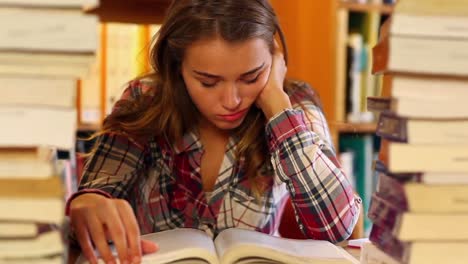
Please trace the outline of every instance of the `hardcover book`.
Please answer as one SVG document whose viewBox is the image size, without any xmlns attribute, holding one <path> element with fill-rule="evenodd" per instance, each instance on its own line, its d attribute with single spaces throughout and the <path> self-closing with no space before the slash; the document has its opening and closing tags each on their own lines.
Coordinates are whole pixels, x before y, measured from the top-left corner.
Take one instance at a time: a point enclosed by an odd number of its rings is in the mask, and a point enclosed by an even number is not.
<svg viewBox="0 0 468 264">
<path fill-rule="evenodd" d="M 426 241 L 430 240 L 439 241 L 463 241 L 468 240 L 468 230 L 464 227 L 468 220 L 468 213 L 448 213 L 444 214 L 436 213 L 413 213 L 401 208 L 376 194 L 373 194 L 371 201 L 370 208 L 368 212 L 368 216 L 374 224 L 378 225 L 384 228 L 389 229 L 393 237 L 405 242 L 412 241 Z M 445 228 L 435 228 L 442 225 Z"/>
<path fill-rule="evenodd" d="M 437 145 L 456 144 L 464 144 L 468 145 L 468 119 L 421 119 L 407 118 L 396 115 L 389 112 L 382 112 L 379 117 L 376 133 L 377 135 L 390 140 L 404 143 L 415 144 Z M 437 130 L 433 128 L 437 126 Z"/>
<path fill-rule="evenodd" d="M 144 235 L 142 238 L 156 242 L 159 246 L 158 252 L 143 256 L 142 263 L 160 264 L 171 263 L 196 263 L 215 264 L 220 263 L 227 264 L 234 263 L 238 264 L 243 263 L 285 263 L 298 264 L 302 263 L 327 264 L 341 264 L 360 263 L 343 249 L 327 241 L 309 240 L 298 240 L 275 237 L 254 231 L 233 228 L 224 230 L 218 235 L 214 241 L 204 232 L 196 229 L 181 228 Z M 88 263 L 82 254 L 76 262 L 77 264 Z M 103 263 L 101 259 L 99 263 Z"/>
</svg>

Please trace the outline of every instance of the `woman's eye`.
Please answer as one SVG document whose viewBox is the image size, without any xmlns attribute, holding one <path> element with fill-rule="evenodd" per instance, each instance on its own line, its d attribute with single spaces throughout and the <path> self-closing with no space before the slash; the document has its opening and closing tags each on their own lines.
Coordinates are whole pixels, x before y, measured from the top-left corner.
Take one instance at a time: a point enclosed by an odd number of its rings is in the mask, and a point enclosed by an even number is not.
<svg viewBox="0 0 468 264">
<path fill-rule="evenodd" d="M 216 82 L 212 83 L 210 83 L 200 82 L 202 86 L 207 87 L 205 88 L 210 88 L 215 86 L 217 83 Z"/>
<path fill-rule="evenodd" d="M 249 80 L 245 80 L 245 83 L 249 84 L 253 84 L 254 83 L 259 79 L 260 74 L 258 75 L 254 78 Z"/>
</svg>

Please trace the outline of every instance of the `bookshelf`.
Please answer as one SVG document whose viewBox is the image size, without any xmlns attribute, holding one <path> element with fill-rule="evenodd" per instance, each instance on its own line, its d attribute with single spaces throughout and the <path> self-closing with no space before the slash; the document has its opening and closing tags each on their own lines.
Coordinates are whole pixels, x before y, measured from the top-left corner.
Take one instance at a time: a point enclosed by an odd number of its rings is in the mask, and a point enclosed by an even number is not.
<svg viewBox="0 0 468 264">
<path fill-rule="evenodd" d="M 364 33 L 363 39 L 367 45 L 368 52 L 378 42 L 378 30 L 383 19 L 393 11 L 393 6 L 377 0 L 369 0 L 367 5 L 348 1 L 337 0 L 323 1 L 291 1 L 271 0 L 273 5 L 279 17 L 280 22 L 286 34 L 289 52 L 288 76 L 301 79 L 311 84 L 318 92 L 322 100 L 326 117 L 329 122 L 333 142 L 337 150 L 339 150 L 340 138 L 352 139 L 358 142 L 373 142 L 372 138 L 376 128 L 376 120 L 366 120 L 366 122 L 349 122 L 347 115 L 347 60 L 348 52 L 347 43 L 350 32 L 356 30 L 355 19 L 360 19 Z M 363 75 L 367 82 L 375 83 L 375 89 L 379 89 L 379 80 L 370 74 L 370 68 Z M 352 237 L 365 237 L 364 229 L 360 221 Z M 367 63 L 372 59 L 368 58 Z"/>
<path fill-rule="evenodd" d="M 343 124 L 339 124 L 335 125 L 334 129 L 335 129 L 340 133 L 374 133 L 376 130 L 377 124 L 375 123 L 359 123 L 355 124 L 351 123 L 341 123 Z"/>
<path fill-rule="evenodd" d="M 97 15 L 101 22 L 117 22 L 124 23 L 147 24 L 161 23 L 164 17 L 166 11 L 170 4 L 171 0 L 135 0 L 131 1 L 121 0 L 101 0 L 98 6 L 89 6 L 84 9 L 85 13 Z"/>
<path fill-rule="evenodd" d="M 340 1 L 338 5 L 339 8 L 346 9 L 350 11 L 359 12 L 377 12 L 383 14 L 389 14 L 394 11 L 393 10 L 393 6 L 389 4 L 367 4 L 348 2 Z"/>
</svg>

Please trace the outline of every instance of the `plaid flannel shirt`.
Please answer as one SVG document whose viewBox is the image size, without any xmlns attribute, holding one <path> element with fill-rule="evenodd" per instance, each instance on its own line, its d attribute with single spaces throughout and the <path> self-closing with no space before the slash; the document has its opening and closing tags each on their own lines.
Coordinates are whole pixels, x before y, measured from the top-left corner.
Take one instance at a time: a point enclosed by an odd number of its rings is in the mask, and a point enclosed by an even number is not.
<svg viewBox="0 0 468 264">
<path fill-rule="evenodd" d="M 99 193 L 108 197 L 126 199 L 132 206 L 142 234 L 181 227 L 187 227 L 201 229 L 213 236 L 225 229 L 233 227 L 255 230 L 276 236 L 285 203 L 290 197 L 301 229 L 306 237 L 337 242 L 349 237 L 358 219 L 361 201 L 359 197 L 355 196 L 351 185 L 339 166 L 331 142 L 327 123 L 310 87 L 306 83 L 296 81 L 290 97 L 294 109 L 287 109 L 270 119 L 266 125 L 265 131 L 271 156 L 271 163 L 267 162 L 260 171 L 268 180 L 266 190 L 259 199 L 255 198 L 243 169 L 243 158 L 235 159 L 235 152 L 238 139 L 230 137 L 213 191 L 209 195 L 203 191 L 200 170 L 200 163 L 203 152 L 203 147 L 197 133 L 191 132 L 184 135 L 182 144 L 175 145 L 162 138 L 154 138 L 142 141 L 127 135 L 111 133 L 101 136 L 98 140 L 97 152 L 87 161 L 78 191 L 68 200 L 67 207 L 72 199 L 80 194 L 90 192 Z M 142 94 L 154 89 L 143 81 L 133 81 L 125 91 L 121 100 L 133 100 Z M 304 112 L 300 104 L 308 110 Z"/>
</svg>

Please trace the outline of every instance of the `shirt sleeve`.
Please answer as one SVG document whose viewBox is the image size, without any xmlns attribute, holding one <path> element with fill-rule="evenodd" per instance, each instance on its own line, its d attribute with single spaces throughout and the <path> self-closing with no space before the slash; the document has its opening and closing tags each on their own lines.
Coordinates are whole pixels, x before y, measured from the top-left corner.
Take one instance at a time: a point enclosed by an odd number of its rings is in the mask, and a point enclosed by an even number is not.
<svg viewBox="0 0 468 264">
<path fill-rule="evenodd" d="M 287 109 L 270 119 L 266 127 L 266 131 L 272 162 L 276 172 L 277 181 L 285 182 L 290 193 L 292 202 L 300 228 L 306 237 L 314 239 L 327 240 L 333 242 L 337 242 L 347 239 L 351 234 L 359 216 L 361 199 L 354 194 L 351 184 L 342 171 L 338 162 L 330 140 L 328 126 L 320 107 L 304 93 L 299 101 L 291 100 L 295 109 Z"/>
<path fill-rule="evenodd" d="M 109 132 L 101 135 L 97 138 L 97 142 L 93 152 L 86 162 L 77 192 L 72 195 L 68 200 L 66 204 L 66 213 L 69 213 L 70 202 L 79 195 L 86 193 L 94 193 L 103 195 L 110 198 L 127 198 L 133 184 L 141 174 L 141 170 L 145 170 L 145 158 L 148 152 L 144 139 L 133 137 L 123 132 Z M 118 114 L 119 111 L 124 111 L 119 108 L 121 103 L 128 100 L 133 101 L 140 97 L 144 93 L 150 89 L 139 81 L 135 81 L 130 83 L 123 93 L 120 99 L 115 105 L 111 114 Z"/>
</svg>

